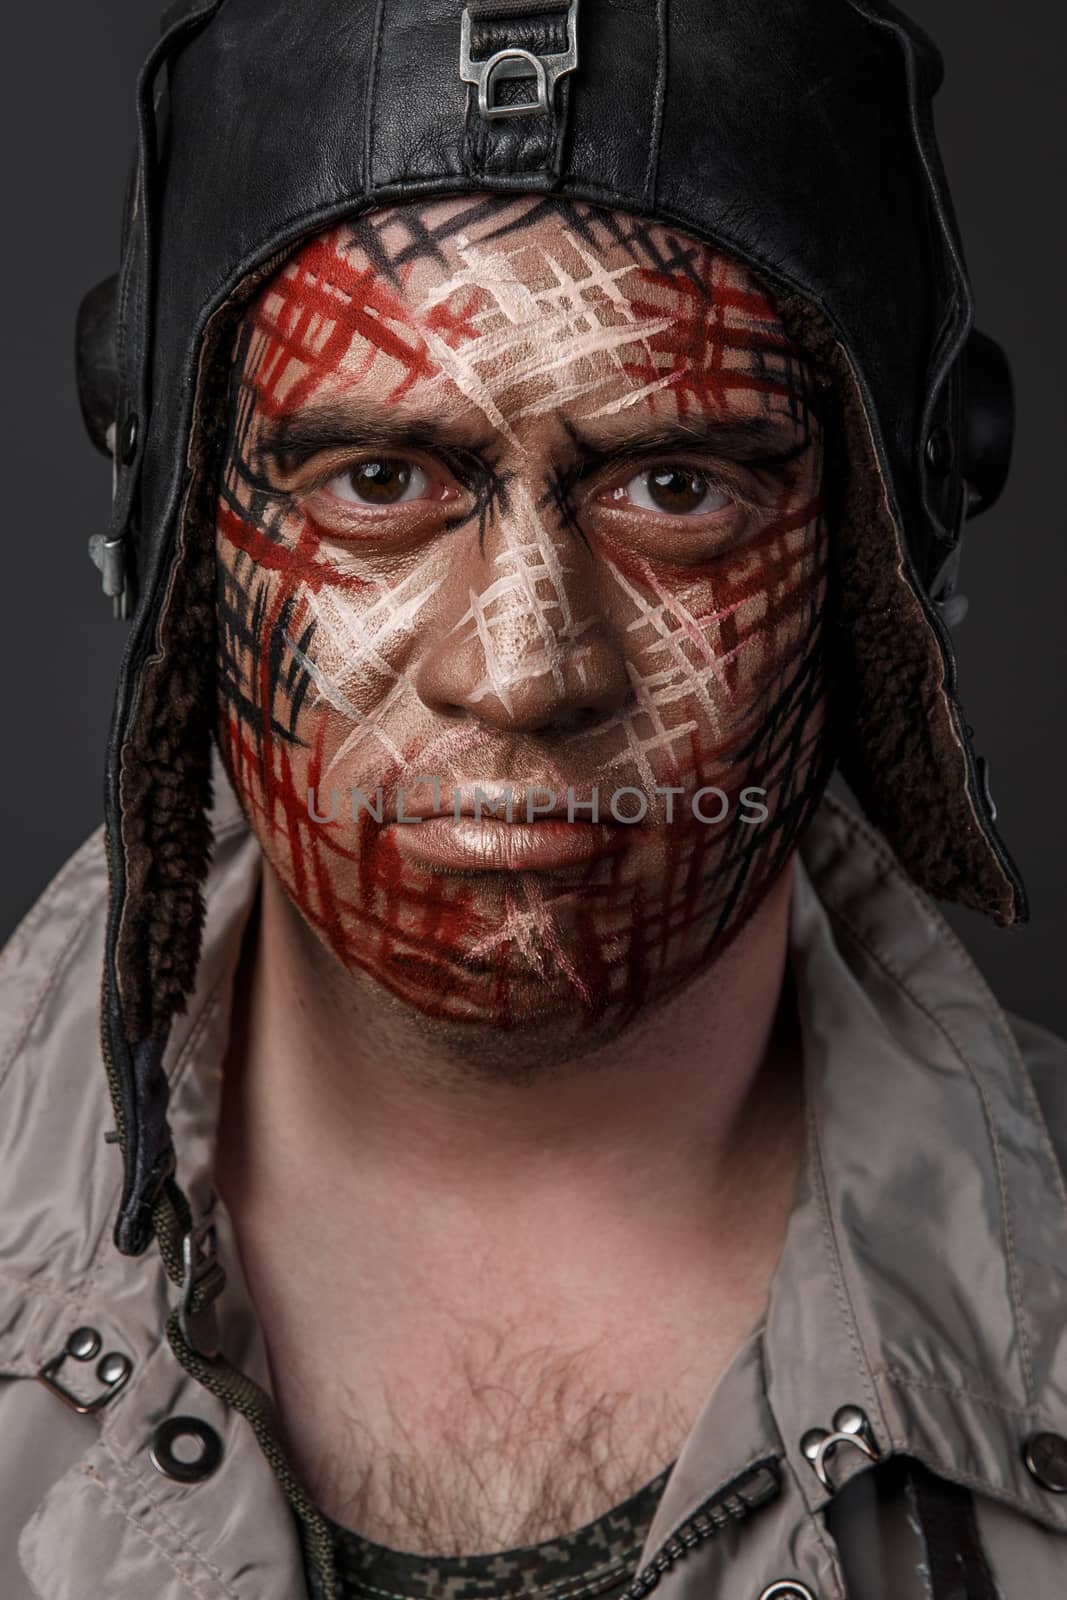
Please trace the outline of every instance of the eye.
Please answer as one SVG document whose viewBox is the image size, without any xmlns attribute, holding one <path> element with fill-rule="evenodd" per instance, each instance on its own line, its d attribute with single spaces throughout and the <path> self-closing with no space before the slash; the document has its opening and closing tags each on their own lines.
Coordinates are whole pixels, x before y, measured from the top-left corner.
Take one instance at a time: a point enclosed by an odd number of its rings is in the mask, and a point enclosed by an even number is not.
<svg viewBox="0 0 1067 1600">
<path fill-rule="evenodd" d="M 610 496 L 611 502 L 617 505 L 674 516 L 692 516 L 712 513 L 732 504 L 731 497 L 701 472 L 687 467 L 670 464 L 644 471 L 616 489 Z"/>
<path fill-rule="evenodd" d="M 424 498 L 430 486 L 430 478 L 426 471 L 415 463 L 401 459 L 383 457 L 363 460 L 347 468 L 325 485 L 326 491 L 344 503 L 357 506 L 387 507 Z"/>
</svg>

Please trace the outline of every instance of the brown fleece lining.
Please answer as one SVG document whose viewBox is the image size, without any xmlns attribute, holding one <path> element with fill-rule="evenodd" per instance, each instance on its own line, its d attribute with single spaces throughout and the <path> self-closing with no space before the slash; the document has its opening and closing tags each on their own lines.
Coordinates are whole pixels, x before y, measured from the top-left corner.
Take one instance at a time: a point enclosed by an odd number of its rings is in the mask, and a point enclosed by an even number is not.
<svg viewBox="0 0 1067 1600">
<path fill-rule="evenodd" d="M 987 912 L 1002 926 L 1013 921 L 1013 890 L 985 835 L 966 786 L 966 761 L 948 695 L 941 645 L 907 579 L 871 431 L 850 361 L 822 318 L 801 300 L 779 302 L 779 309 L 796 342 L 830 373 L 842 418 L 828 439 L 827 480 L 837 499 L 830 507 L 832 575 L 830 676 L 834 725 L 842 774 L 913 880 L 933 896 Z M 252 294 L 290 251 L 259 268 L 211 319 L 202 348 L 188 457 L 190 476 L 159 625 L 159 648 L 146 664 L 122 749 L 121 790 L 127 893 L 118 936 L 118 975 L 130 1039 L 165 1033 L 172 1016 L 183 1012 L 196 975 L 205 911 L 202 889 L 210 857 L 211 747 L 216 714 L 215 511 L 218 466 L 225 441 L 230 358 L 234 336 Z"/>
<path fill-rule="evenodd" d="M 208 813 L 212 803 L 211 754 L 216 712 L 216 665 L 215 536 L 217 476 L 227 432 L 229 375 L 234 338 L 252 295 L 279 263 L 277 256 L 250 276 L 210 320 L 202 345 L 187 460 L 190 475 L 179 518 L 174 556 L 160 614 L 157 651 L 147 660 L 122 748 L 121 779 L 122 833 L 128 881 L 117 946 L 117 970 L 128 1037 L 135 1041 L 166 1033 L 173 1016 L 184 1013 L 195 981 L 206 909 L 202 892 L 213 842 Z"/>
<path fill-rule="evenodd" d="M 891 510 L 869 423 L 850 360 L 821 317 L 802 300 L 792 299 L 779 304 L 780 314 L 798 344 L 832 374 L 841 420 L 828 441 L 826 480 L 836 498 L 831 506 L 833 594 L 829 674 L 841 771 L 870 820 L 881 830 L 910 877 L 932 897 L 990 914 L 1001 927 L 1014 921 L 1014 891 L 988 840 L 968 789 L 965 751 L 945 683 L 946 666 L 941 644 L 905 574 L 901 540 Z"/>
</svg>

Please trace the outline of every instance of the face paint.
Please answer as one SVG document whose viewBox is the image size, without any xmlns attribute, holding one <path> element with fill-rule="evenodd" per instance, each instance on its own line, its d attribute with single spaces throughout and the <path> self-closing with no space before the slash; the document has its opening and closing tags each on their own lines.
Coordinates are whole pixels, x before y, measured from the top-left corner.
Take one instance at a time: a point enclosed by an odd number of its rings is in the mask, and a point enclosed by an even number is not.
<svg viewBox="0 0 1067 1600">
<path fill-rule="evenodd" d="M 470 199 L 380 212 L 307 242 L 261 293 L 241 328 L 217 518 L 220 748 L 266 856 L 310 926 L 342 963 L 439 1021 L 507 1028 L 541 1015 L 571 1015 L 577 1028 L 623 1022 L 703 968 L 736 934 L 788 859 L 825 779 L 822 611 L 826 585 L 820 437 L 813 375 L 759 284 L 730 256 L 638 219 L 558 202 Z M 514 807 L 510 821 L 475 821 L 479 789 Z"/>
</svg>

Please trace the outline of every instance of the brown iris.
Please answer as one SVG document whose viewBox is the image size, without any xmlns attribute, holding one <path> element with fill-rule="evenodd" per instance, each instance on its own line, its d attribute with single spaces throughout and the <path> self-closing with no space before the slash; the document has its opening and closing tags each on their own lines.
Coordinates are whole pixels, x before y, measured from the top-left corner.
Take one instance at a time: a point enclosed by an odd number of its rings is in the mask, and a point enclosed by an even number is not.
<svg viewBox="0 0 1067 1600">
<path fill-rule="evenodd" d="M 382 459 L 365 462 L 351 468 L 349 475 L 352 486 L 361 500 L 374 504 L 387 505 L 399 501 L 409 489 L 412 478 L 412 469 L 410 465 L 401 461 Z"/>
<path fill-rule="evenodd" d="M 671 514 L 690 514 L 698 508 L 706 497 L 708 486 L 705 478 L 700 474 L 678 466 L 651 471 L 647 475 L 647 485 L 650 498 L 659 509 Z"/>
</svg>

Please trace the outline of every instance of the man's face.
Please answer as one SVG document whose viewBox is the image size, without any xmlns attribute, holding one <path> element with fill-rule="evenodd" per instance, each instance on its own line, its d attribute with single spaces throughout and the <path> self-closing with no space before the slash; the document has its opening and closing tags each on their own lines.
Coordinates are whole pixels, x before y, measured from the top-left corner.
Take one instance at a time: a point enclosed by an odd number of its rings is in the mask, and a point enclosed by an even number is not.
<svg viewBox="0 0 1067 1600">
<path fill-rule="evenodd" d="M 309 926 L 343 966 L 439 1022 L 507 1029 L 548 1016 L 565 1029 L 609 1032 L 701 970 L 733 938 L 787 860 L 824 777 L 821 614 L 826 547 L 814 378 L 757 282 L 729 256 L 630 216 L 544 201 L 470 198 L 379 212 L 307 242 L 261 291 L 238 338 L 230 434 L 217 508 L 221 751 L 265 854 Z"/>
</svg>

